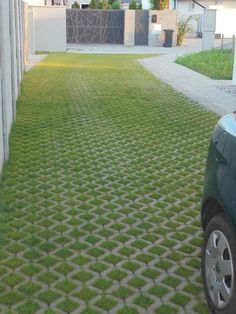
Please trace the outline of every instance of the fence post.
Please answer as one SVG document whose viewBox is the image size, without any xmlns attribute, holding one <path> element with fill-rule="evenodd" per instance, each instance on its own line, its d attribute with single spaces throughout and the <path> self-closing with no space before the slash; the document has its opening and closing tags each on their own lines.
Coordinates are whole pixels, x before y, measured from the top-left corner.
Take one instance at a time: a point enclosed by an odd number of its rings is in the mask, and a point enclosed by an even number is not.
<svg viewBox="0 0 236 314">
<path fill-rule="evenodd" d="M 221 41 L 221 51 L 223 51 L 224 39 L 224 34 L 222 34 Z"/>
<path fill-rule="evenodd" d="M 202 49 L 203 51 L 213 49 L 214 47 L 215 39 L 216 19 L 216 10 L 210 9 L 204 9 L 203 15 L 202 28 L 203 29 L 202 34 Z"/>
<path fill-rule="evenodd" d="M 233 35 L 232 46 L 232 54 L 235 54 L 235 35 Z"/>
</svg>

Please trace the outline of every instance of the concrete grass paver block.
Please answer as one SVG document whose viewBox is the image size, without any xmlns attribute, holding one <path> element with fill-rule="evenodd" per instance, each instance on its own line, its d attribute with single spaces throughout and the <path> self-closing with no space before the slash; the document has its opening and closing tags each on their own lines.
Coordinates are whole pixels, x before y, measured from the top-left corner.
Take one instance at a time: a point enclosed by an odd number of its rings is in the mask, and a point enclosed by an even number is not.
<svg viewBox="0 0 236 314">
<path fill-rule="evenodd" d="M 0 313 L 108 313 L 112 314 L 175 313 L 207 313 L 200 276 L 200 251 L 202 236 L 199 211 L 206 156 L 212 129 L 217 119 L 216 115 L 205 110 L 152 75 L 137 63 L 137 56 L 60 54 L 51 54 L 26 74 L 18 104 L 18 114 L 11 136 L 10 161 L 5 164 L 0 183 Z"/>
</svg>

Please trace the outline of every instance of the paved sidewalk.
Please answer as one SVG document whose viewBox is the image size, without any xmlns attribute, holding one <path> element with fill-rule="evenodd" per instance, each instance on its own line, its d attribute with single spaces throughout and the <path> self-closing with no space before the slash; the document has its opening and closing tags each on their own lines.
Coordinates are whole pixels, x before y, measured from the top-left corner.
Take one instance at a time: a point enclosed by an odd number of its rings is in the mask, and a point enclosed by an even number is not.
<svg viewBox="0 0 236 314">
<path fill-rule="evenodd" d="M 177 56 L 175 53 L 165 55 L 146 59 L 140 60 L 141 64 L 158 78 L 170 85 L 175 89 L 206 108 L 210 111 L 214 112 L 220 116 L 233 111 L 236 110 L 236 99 L 234 95 L 226 92 L 218 88 L 224 86 L 226 87 L 232 85 L 232 81 L 213 80 L 209 78 L 183 66 L 179 65 L 174 62 Z M 182 54 L 186 54 L 185 50 Z"/>
</svg>

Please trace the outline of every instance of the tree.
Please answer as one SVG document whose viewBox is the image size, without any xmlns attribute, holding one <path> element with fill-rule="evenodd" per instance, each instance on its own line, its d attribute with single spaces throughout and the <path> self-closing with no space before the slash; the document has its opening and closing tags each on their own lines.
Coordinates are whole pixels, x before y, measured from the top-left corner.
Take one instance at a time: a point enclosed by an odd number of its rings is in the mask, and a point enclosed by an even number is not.
<svg viewBox="0 0 236 314">
<path fill-rule="evenodd" d="M 166 9 L 167 7 L 167 0 L 162 0 L 161 3 L 161 9 Z"/>
<path fill-rule="evenodd" d="M 137 5 L 135 0 L 132 0 L 129 5 L 129 9 L 132 10 L 136 10 L 137 9 Z"/>
<path fill-rule="evenodd" d="M 140 3 L 137 8 L 138 10 L 142 10 L 142 3 Z"/>
<path fill-rule="evenodd" d="M 121 8 L 121 4 L 119 0 L 117 0 L 113 2 L 110 7 L 111 9 L 118 10 Z"/>
<path fill-rule="evenodd" d="M 108 9 L 109 8 L 108 4 L 108 0 L 102 0 L 102 8 L 104 9 Z"/>
<path fill-rule="evenodd" d="M 74 1 L 73 5 L 72 3 L 72 9 L 80 9 L 80 7 L 77 1 Z"/>
<path fill-rule="evenodd" d="M 108 0 L 91 0 L 89 7 L 91 9 L 108 9 Z"/>
<path fill-rule="evenodd" d="M 90 5 L 89 3 L 89 8 L 92 9 L 97 9 L 98 7 L 98 1 L 96 0 L 91 0 Z"/>
<path fill-rule="evenodd" d="M 151 8 L 153 10 L 160 10 L 160 0 L 150 0 Z"/>
</svg>

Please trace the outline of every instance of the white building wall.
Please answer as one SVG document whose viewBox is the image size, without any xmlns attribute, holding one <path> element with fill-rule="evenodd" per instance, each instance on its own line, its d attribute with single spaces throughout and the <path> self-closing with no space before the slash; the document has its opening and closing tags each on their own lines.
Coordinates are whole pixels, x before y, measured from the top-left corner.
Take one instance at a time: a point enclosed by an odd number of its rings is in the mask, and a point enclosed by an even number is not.
<svg viewBox="0 0 236 314">
<path fill-rule="evenodd" d="M 45 0 L 26 0 L 28 4 L 28 5 L 35 6 L 41 6 L 45 5 Z"/>
<path fill-rule="evenodd" d="M 226 36 L 232 37 L 233 34 L 236 34 L 236 0 L 199 0 L 199 3 L 206 7 L 208 9 L 217 9 L 216 18 L 216 34 L 222 34 Z M 199 23 L 193 20 L 191 23 L 193 32 L 201 31 L 201 17 L 203 14 L 204 9 L 197 5 L 198 4 L 192 5 L 192 0 L 177 0 L 177 8 L 180 18 L 186 18 L 190 15 L 200 16 Z"/>
</svg>

